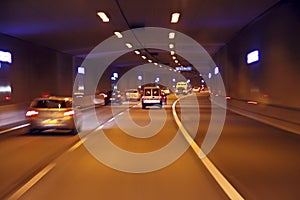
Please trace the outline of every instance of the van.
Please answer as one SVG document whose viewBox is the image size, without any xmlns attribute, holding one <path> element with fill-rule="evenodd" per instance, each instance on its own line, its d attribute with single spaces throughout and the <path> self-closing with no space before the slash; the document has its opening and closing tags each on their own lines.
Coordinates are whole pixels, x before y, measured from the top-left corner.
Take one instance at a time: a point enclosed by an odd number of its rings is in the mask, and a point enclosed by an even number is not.
<svg viewBox="0 0 300 200">
<path fill-rule="evenodd" d="M 142 102 L 142 109 L 145 109 L 147 105 L 148 106 L 152 106 L 155 105 L 160 107 L 158 108 L 162 108 L 163 100 L 163 98 L 161 90 L 159 87 L 144 87 L 143 91 Z"/>
</svg>

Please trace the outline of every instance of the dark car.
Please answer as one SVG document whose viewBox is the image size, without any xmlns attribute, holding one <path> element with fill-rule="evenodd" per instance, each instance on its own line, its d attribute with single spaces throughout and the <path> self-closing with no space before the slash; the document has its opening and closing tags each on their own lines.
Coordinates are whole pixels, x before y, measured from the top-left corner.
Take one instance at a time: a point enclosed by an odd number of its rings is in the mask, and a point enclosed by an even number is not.
<svg viewBox="0 0 300 200">
<path fill-rule="evenodd" d="M 122 96 L 120 91 L 116 90 L 115 90 L 111 93 L 110 102 L 113 104 L 122 104 Z"/>
</svg>

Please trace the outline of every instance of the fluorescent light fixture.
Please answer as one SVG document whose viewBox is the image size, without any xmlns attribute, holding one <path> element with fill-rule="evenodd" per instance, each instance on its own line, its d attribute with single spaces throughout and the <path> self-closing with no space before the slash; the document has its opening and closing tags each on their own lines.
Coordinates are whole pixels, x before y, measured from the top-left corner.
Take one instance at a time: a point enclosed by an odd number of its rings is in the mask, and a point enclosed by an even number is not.
<svg viewBox="0 0 300 200">
<path fill-rule="evenodd" d="M 209 80 L 212 76 L 212 74 L 210 72 L 208 75 Z"/>
<path fill-rule="evenodd" d="M 12 56 L 10 52 L 0 51 L 0 62 L 6 62 L 11 64 L 12 62 Z"/>
<path fill-rule="evenodd" d="M 170 49 L 173 49 L 174 48 L 174 44 L 170 43 L 169 46 Z"/>
<path fill-rule="evenodd" d="M 176 12 L 174 13 L 172 13 L 171 19 L 171 23 L 177 23 L 179 21 L 180 13 Z"/>
<path fill-rule="evenodd" d="M 219 72 L 219 68 L 217 67 L 215 67 L 214 72 L 214 73 L 216 76 Z"/>
<path fill-rule="evenodd" d="M 132 48 L 133 47 L 132 44 L 128 43 L 124 44 L 129 48 Z"/>
<path fill-rule="evenodd" d="M 135 51 L 134 50 L 135 54 L 140 55 L 140 51 L 136 50 Z"/>
<path fill-rule="evenodd" d="M 252 64 L 250 63 L 258 62 L 260 58 L 259 57 L 259 50 L 255 50 L 247 54 L 247 64 Z"/>
<path fill-rule="evenodd" d="M 113 33 L 119 38 L 122 38 L 123 36 L 121 33 L 116 31 L 116 32 Z"/>
<path fill-rule="evenodd" d="M 113 72 L 113 77 L 118 78 L 119 76 L 117 72 L 115 72 L 114 74 Z"/>
<path fill-rule="evenodd" d="M 101 19 L 102 21 L 106 23 L 107 22 L 109 22 L 109 19 L 107 15 L 103 12 L 98 12 L 97 14 Z"/>
<path fill-rule="evenodd" d="M 175 55 L 175 51 L 170 51 L 171 56 L 172 55 Z"/>
<path fill-rule="evenodd" d="M 77 69 L 78 74 L 85 74 L 85 68 L 81 66 L 80 65 Z"/>
<path fill-rule="evenodd" d="M 169 39 L 174 39 L 175 37 L 175 33 L 174 32 L 170 32 L 169 35 Z"/>
<path fill-rule="evenodd" d="M 148 58 L 147 57 L 143 55 L 141 57 L 144 59 Z"/>
</svg>

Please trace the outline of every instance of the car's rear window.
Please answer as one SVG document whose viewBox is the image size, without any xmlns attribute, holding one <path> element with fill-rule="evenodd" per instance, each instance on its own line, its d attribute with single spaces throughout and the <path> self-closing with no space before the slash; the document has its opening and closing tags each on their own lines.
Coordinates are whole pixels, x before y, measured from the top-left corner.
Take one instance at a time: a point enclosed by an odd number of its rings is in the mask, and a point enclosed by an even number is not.
<svg viewBox="0 0 300 200">
<path fill-rule="evenodd" d="M 151 89 L 145 89 L 144 94 L 146 96 L 151 96 Z"/>
<path fill-rule="evenodd" d="M 159 96 L 160 94 L 159 90 L 160 91 L 159 89 L 146 89 L 144 90 L 145 96 Z"/>
<path fill-rule="evenodd" d="M 37 100 L 35 101 L 31 104 L 32 109 L 33 108 L 70 108 L 72 107 L 72 103 L 71 101 L 57 100 Z"/>
<path fill-rule="evenodd" d="M 152 92 L 153 92 L 153 96 L 159 96 L 160 95 L 159 90 L 160 89 L 153 89 Z"/>
</svg>

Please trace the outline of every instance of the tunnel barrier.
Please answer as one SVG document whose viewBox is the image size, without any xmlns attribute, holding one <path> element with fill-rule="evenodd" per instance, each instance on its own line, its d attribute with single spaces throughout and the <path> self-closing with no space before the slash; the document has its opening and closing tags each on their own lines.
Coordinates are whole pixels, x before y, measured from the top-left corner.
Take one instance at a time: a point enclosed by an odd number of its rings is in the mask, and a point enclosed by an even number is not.
<svg viewBox="0 0 300 200">
<path fill-rule="evenodd" d="M 237 113 L 273 126 L 293 133 L 300 134 L 300 108 L 294 108 L 277 105 L 270 104 L 254 101 L 239 99 L 234 98 L 230 98 L 227 102 L 227 108 L 232 111 Z"/>
<path fill-rule="evenodd" d="M 26 102 L 17 104 L 4 105 L 0 106 L 0 127 L 8 126 L 8 125 L 24 121 L 26 121 L 25 113 L 29 105 L 29 102 Z"/>
</svg>

